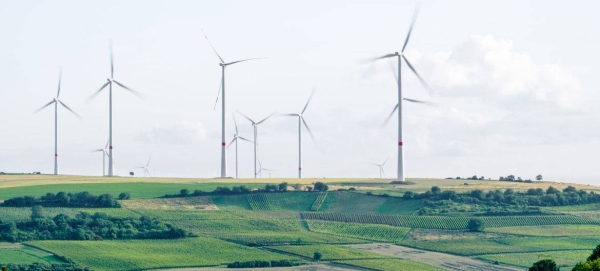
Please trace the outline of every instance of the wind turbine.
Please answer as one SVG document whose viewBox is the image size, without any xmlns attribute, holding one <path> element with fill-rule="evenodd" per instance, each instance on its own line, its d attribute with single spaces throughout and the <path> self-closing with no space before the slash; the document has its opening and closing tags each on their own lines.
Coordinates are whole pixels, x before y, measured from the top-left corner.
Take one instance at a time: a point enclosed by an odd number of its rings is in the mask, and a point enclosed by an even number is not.
<svg viewBox="0 0 600 271">
<path fill-rule="evenodd" d="M 260 164 L 260 160 L 258 160 L 259 165 L 259 169 L 258 174 L 260 174 L 260 178 L 262 178 L 262 173 L 263 169 L 265 171 L 270 171 L 272 172 L 273 170 L 267 168 L 263 168 L 261 162 Z"/>
<path fill-rule="evenodd" d="M 398 156 L 397 177 L 398 181 L 405 182 L 404 167 L 403 138 L 402 115 L 403 112 L 402 101 L 426 104 L 433 104 L 429 102 L 406 98 L 404 98 L 402 94 L 401 75 L 402 59 L 411 71 L 416 75 L 420 82 L 432 96 L 433 91 L 425 81 L 418 73 L 413 66 L 408 60 L 404 52 L 408 43 L 417 17 L 419 12 L 419 6 L 416 7 L 409 30 L 401 51 L 379 57 L 372 59 L 373 61 L 388 58 L 397 57 L 398 64 L 397 77 L 396 75 L 398 91 L 398 102 L 387 120 L 389 120 L 396 110 L 398 111 Z"/>
<path fill-rule="evenodd" d="M 91 152 L 102 152 L 103 162 L 103 176 L 106 176 L 105 171 L 105 157 L 109 155 L 108 154 L 106 150 L 108 148 L 109 142 L 107 141 L 106 147 L 102 149 L 98 149 Z"/>
<path fill-rule="evenodd" d="M 371 164 L 379 167 L 379 171 L 380 179 L 382 179 L 382 176 L 385 176 L 385 173 L 383 167 L 389 159 L 389 158 L 385 160 L 382 164 L 378 164 L 372 163 Z"/>
<path fill-rule="evenodd" d="M 215 104 L 215 108 L 219 98 L 219 94 L 221 94 L 222 108 L 222 126 L 221 149 L 221 178 L 226 178 L 227 176 L 226 148 L 225 135 L 226 120 L 225 115 L 226 106 L 225 101 L 225 69 L 227 66 L 246 61 L 255 60 L 261 58 L 253 58 L 240 60 L 227 63 L 218 53 L 206 35 L 202 29 L 202 31 L 204 36 L 216 55 L 220 61 L 219 65 L 222 69 L 222 75 L 219 90 Z"/>
<path fill-rule="evenodd" d="M 254 129 L 254 141 L 253 139 L 254 145 L 254 178 L 256 179 L 259 172 L 257 170 L 257 144 L 258 146 L 257 139 L 257 129 L 258 125 L 259 125 L 274 115 L 275 114 L 270 115 L 258 122 L 253 121 L 252 119 L 242 113 L 238 111 L 239 115 L 240 114 L 244 117 L 251 122 Z"/>
<path fill-rule="evenodd" d="M 115 80 L 114 79 L 114 68 L 113 53 L 112 44 L 108 47 L 110 47 L 110 76 L 105 84 L 98 90 L 88 98 L 88 102 L 95 98 L 98 94 L 108 86 L 109 88 L 109 150 L 108 155 L 109 159 L 108 172 L 108 176 L 114 176 L 114 168 L 113 139 L 112 118 L 113 120 L 112 108 L 113 110 L 112 99 L 113 94 L 112 89 L 113 82 L 114 83 L 135 95 L 141 98 L 142 94 L 130 88 Z"/>
<path fill-rule="evenodd" d="M 54 141 L 55 145 L 54 168 L 54 175 L 59 175 L 58 156 L 57 138 L 58 134 L 57 129 L 58 123 L 58 119 L 57 115 L 58 109 L 58 104 L 60 104 L 65 108 L 76 116 L 81 119 L 81 117 L 70 108 L 61 101 L 59 99 L 61 87 L 62 69 L 61 67 L 59 74 L 58 91 L 56 97 L 51 101 L 45 105 L 34 112 L 35 113 L 36 113 L 49 106 L 53 104 L 54 104 L 55 118 L 55 139 Z"/>
<path fill-rule="evenodd" d="M 301 135 L 302 125 L 303 123 L 312 138 L 314 141 L 314 137 L 303 116 L 314 94 L 314 90 L 310 96 L 303 109 L 300 113 L 284 114 L 284 116 L 290 116 L 297 117 L 298 119 L 298 138 L 299 146 L 298 144 L 299 149 L 298 172 L 298 178 L 302 178 L 302 144 Z"/>
<path fill-rule="evenodd" d="M 240 139 L 249 142 L 253 142 L 243 137 L 239 136 L 237 122 L 234 114 L 233 116 L 235 127 L 235 133 L 233 137 L 235 137 L 233 139 L 227 147 L 228 148 L 230 147 L 233 142 L 235 142 L 236 166 L 236 180 L 238 177 L 238 139 Z"/>
<path fill-rule="evenodd" d="M 151 160 L 151 158 L 150 158 L 145 166 L 136 167 L 136 168 L 140 168 L 144 169 L 144 177 L 146 177 L 146 174 L 150 175 L 150 177 L 152 177 L 149 171 L 148 172 L 148 167 Z"/>
</svg>

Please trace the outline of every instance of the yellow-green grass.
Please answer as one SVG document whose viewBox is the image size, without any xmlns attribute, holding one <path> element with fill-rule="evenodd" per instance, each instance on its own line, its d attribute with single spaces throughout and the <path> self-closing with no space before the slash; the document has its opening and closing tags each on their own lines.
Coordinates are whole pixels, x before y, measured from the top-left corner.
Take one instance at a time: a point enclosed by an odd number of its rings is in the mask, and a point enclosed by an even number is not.
<svg viewBox="0 0 600 271">
<path fill-rule="evenodd" d="M 476 239 L 425 241 L 419 240 L 404 241 L 399 244 L 403 245 L 433 251 L 445 252 L 459 255 L 472 256 L 488 254 L 527 252 L 557 251 L 562 250 L 591 250 L 600 244 L 600 236 L 596 237 L 516 237 L 492 239 Z"/>
<path fill-rule="evenodd" d="M 575 250 L 571 251 L 554 251 L 546 252 L 524 253 L 516 253 L 494 254 L 479 256 L 476 258 L 492 262 L 497 261 L 501 263 L 525 267 L 531 267 L 534 262 L 545 259 L 553 259 L 561 269 L 569 270 L 578 263 L 586 260 L 591 253 L 591 250 Z"/>
<path fill-rule="evenodd" d="M 306 220 L 307 225 L 311 231 L 347 237 L 363 239 L 374 241 L 387 242 L 400 242 L 410 230 L 410 228 L 390 226 L 386 225 L 350 223 L 314 220 Z"/>
<path fill-rule="evenodd" d="M 600 225 L 547 225 L 545 226 L 534 226 L 512 227 L 486 228 L 486 232 L 500 233 L 513 234 L 533 236 L 600 236 Z"/>
<path fill-rule="evenodd" d="M 37 250 L 23 247 L 15 248 L 8 248 L 0 247 L 0 265 L 13 264 L 21 264 L 44 263 L 65 263 L 54 256 L 54 255 Z"/>
<path fill-rule="evenodd" d="M 585 204 L 583 205 L 579 205 L 559 206 L 545 207 L 541 207 L 539 208 L 543 211 L 550 212 L 565 212 L 569 213 L 569 212 L 590 211 L 600 211 L 600 204 Z"/>
<path fill-rule="evenodd" d="M 441 271 L 446 269 L 439 268 L 429 265 L 422 263 L 408 260 L 398 259 L 371 259 L 367 260 L 351 260 L 335 261 L 335 262 L 349 265 L 358 267 L 367 268 L 375 270 L 386 271 Z"/>
<path fill-rule="evenodd" d="M 270 252 L 258 249 L 210 238 L 199 237 L 174 240 L 138 240 L 116 241 L 41 241 L 27 242 L 29 244 L 57 254 L 66 256 L 78 265 L 101 271 L 106 270 L 133 270 L 154 268 L 216 266 L 238 261 L 267 260 L 280 260 L 284 259 L 295 260 L 295 257 Z"/>
<path fill-rule="evenodd" d="M 338 260 L 361 259 L 390 258 L 382 255 L 351 248 L 340 246 L 324 244 L 320 244 L 316 245 L 296 245 L 284 246 L 268 247 L 273 250 L 285 252 L 309 258 L 313 258 L 315 252 L 320 252 L 322 255 L 322 260 Z"/>
</svg>

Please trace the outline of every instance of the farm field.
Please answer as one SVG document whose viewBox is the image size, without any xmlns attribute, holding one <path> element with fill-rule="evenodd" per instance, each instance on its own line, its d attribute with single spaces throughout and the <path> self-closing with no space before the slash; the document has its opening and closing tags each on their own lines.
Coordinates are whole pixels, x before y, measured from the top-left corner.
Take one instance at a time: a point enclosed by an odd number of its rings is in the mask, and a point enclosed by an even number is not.
<svg viewBox="0 0 600 271">
<path fill-rule="evenodd" d="M 493 254 L 476 257 L 479 259 L 490 261 L 497 261 L 501 263 L 525 267 L 531 266 L 531 263 L 544 259 L 553 259 L 562 270 L 570 270 L 578 263 L 585 260 L 590 254 L 592 250 L 576 250 L 572 251 L 554 251 L 546 252 L 524 253 Z"/>
<path fill-rule="evenodd" d="M 52 254 L 39 250 L 20 245 L 14 245 L 2 244 L 0 247 L 0 265 L 9 263 L 18 264 L 46 263 L 48 264 L 53 263 L 64 263 L 63 261 L 57 258 Z"/>
<path fill-rule="evenodd" d="M 29 195 L 37 196 L 59 191 L 74 192 L 87 191 L 96 195 L 107 193 L 116 196 L 122 192 L 130 192 L 132 199 L 120 201 L 122 208 L 83 208 L 43 207 L 43 216 L 51 218 L 59 214 L 66 214 L 72 217 L 83 211 L 89 213 L 102 212 L 117 218 L 145 216 L 184 230 L 194 236 L 181 239 L 167 239 L 92 241 L 76 241 L 54 240 L 25 242 L 48 252 L 34 249 L 32 253 L 17 244 L 9 249 L 0 249 L 0 257 L 9 258 L 15 263 L 50 262 L 63 255 L 81 266 L 87 266 L 94 270 L 128 270 L 178 268 L 189 268 L 193 270 L 208 270 L 223 269 L 225 265 L 236 261 L 273 260 L 289 259 L 311 265 L 318 262 L 312 260 L 315 251 L 322 252 L 321 268 L 336 270 L 465 270 L 484 266 L 486 270 L 523 270 L 541 257 L 554 258 L 562 267 L 567 268 L 584 259 L 600 242 L 600 204 L 594 204 L 540 208 L 541 214 L 530 215 L 480 216 L 481 213 L 465 212 L 454 214 L 418 215 L 421 209 L 429 206 L 426 200 L 401 198 L 405 191 L 425 191 L 427 185 L 436 184 L 442 187 L 460 187 L 459 191 L 489 186 L 526 188 L 523 183 L 512 183 L 481 181 L 421 179 L 412 180 L 415 184 L 391 186 L 386 180 L 326 179 L 331 189 L 327 192 L 258 192 L 236 195 L 216 195 L 158 198 L 166 194 L 177 195 L 181 189 L 211 191 L 218 186 L 239 186 L 243 180 L 192 179 L 117 178 L 10 175 L 32 186 L 17 187 L 0 175 L 0 199 Z M 31 220 L 32 209 L 28 207 L 0 207 L 0 226 L 14 222 L 23 223 Z M 468 221 L 473 218 L 481 220 L 486 228 L 480 232 L 466 231 Z M 270 179 L 261 179 L 259 184 L 253 179 L 243 185 L 260 189 L 267 183 L 278 183 Z M 355 187 L 357 191 L 335 191 L 339 188 Z M 548 187 L 548 183 L 532 183 L 533 187 Z M 276 268 L 268 270 L 303 270 L 299 268 Z M 298 179 L 285 179 L 291 187 Z M 321 179 L 302 179 L 310 184 Z M 501 265 L 488 265 L 497 260 Z M 41 185 L 46 177 L 49 185 Z M 390 196 L 379 196 L 386 192 Z"/>
<path fill-rule="evenodd" d="M 280 260 L 284 259 L 297 260 L 293 257 L 274 253 L 258 249 L 209 238 L 198 237 L 179 240 L 138 240 L 93 242 L 85 241 L 41 241 L 27 242 L 32 246 L 51 251 L 58 255 L 67 255 L 73 262 L 82 266 L 87 266 L 95 270 L 130 270 L 169 267 L 187 267 L 216 266 L 236 261 L 246 261 L 258 259 L 265 260 Z"/>
</svg>

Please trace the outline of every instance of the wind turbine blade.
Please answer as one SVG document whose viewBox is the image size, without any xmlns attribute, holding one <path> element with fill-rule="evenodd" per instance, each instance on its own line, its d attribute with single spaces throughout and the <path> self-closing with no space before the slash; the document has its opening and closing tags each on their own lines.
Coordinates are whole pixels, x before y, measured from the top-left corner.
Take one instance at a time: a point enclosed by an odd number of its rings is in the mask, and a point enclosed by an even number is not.
<svg viewBox="0 0 600 271">
<path fill-rule="evenodd" d="M 151 177 L 151 175 L 147 168 L 145 168 L 145 171 L 148 175 L 149 176 Z"/>
<path fill-rule="evenodd" d="M 213 111 L 215 110 L 218 103 L 219 98 L 222 87 L 222 82 L 224 81 L 220 80 L 220 83 L 217 96 L 213 110 Z"/>
<path fill-rule="evenodd" d="M 382 170 L 383 176 L 384 178 L 385 176 L 385 172 L 383 168 L 384 167 L 380 167 L 381 172 Z"/>
<path fill-rule="evenodd" d="M 57 92 L 57 99 L 59 98 L 61 87 L 62 69 L 62 68 L 61 66 L 59 73 L 58 91 Z"/>
<path fill-rule="evenodd" d="M 81 116 L 74 111 L 62 102 L 63 101 L 57 100 L 60 104 L 76 116 L 80 119 L 81 119 Z"/>
<path fill-rule="evenodd" d="M 402 99 L 410 102 L 424 104 L 430 106 L 434 106 L 434 107 L 438 106 L 438 104 L 433 102 L 424 101 L 412 99 L 406 98 L 404 98 Z"/>
<path fill-rule="evenodd" d="M 301 112 L 301 114 L 304 114 L 305 110 L 306 112 L 307 107 L 312 99 L 314 95 L 315 91 L 316 90 L 313 90 L 310 95 L 308 100 L 303 109 Z"/>
<path fill-rule="evenodd" d="M 107 149 L 109 145 L 110 140 L 109 142 L 108 140 L 104 149 Z"/>
<path fill-rule="evenodd" d="M 275 113 L 273 113 L 271 114 L 262 120 L 256 123 L 257 125 L 262 123 L 268 119 L 275 115 Z"/>
<path fill-rule="evenodd" d="M 288 114 L 277 114 L 280 116 L 292 116 L 296 117 L 300 115 L 299 114 L 295 114 L 292 113 Z"/>
<path fill-rule="evenodd" d="M 241 60 L 228 63 L 224 64 L 227 65 L 232 65 L 238 63 L 252 60 L 265 59 L 264 57 L 259 57 L 261 58 L 253 58 Z"/>
<path fill-rule="evenodd" d="M 399 104 L 397 104 L 392 111 L 385 120 L 382 124 L 381 126 L 383 127 L 387 125 L 387 124 L 390 120 L 393 115 L 396 111 L 397 109 L 398 111 Z"/>
<path fill-rule="evenodd" d="M 407 64 L 407 65 L 413 72 L 418 78 L 421 83 L 425 88 L 430 96 L 433 96 L 434 92 L 433 90 L 426 82 L 417 72 L 404 55 L 402 55 L 403 58 Z"/>
<path fill-rule="evenodd" d="M 49 106 L 54 103 L 56 102 L 54 100 L 52 101 L 40 108 L 34 111 L 34 113 L 36 113 Z"/>
<path fill-rule="evenodd" d="M 235 134 L 237 135 L 239 134 L 238 129 L 237 123 L 235 115 L 236 114 L 232 114 L 234 122 L 235 130 Z"/>
<path fill-rule="evenodd" d="M 113 80 L 116 84 L 129 91 L 133 94 L 139 97 L 139 98 L 143 98 L 143 94 L 128 87 L 127 87 L 124 85 L 115 80 Z"/>
<path fill-rule="evenodd" d="M 381 165 L 374 163 L 368 163 L 371 165 L 378 166 L 378 167 Z"/>
<path fill-rule="evenodd" d="M 301 119 L 303 123 L 310 135 L 313 141 L 315 141 L 314 135 L 313 134 L 311 130 L 307 124 L 303 117 L 301 117 Z"/>
<path fill-rule="evenodd" d="M 92 152 L 96 152 L 105 151 L 102 149 L 99 149 L 95 150 L 90 151 Z"/>
<path fill-rule="evenodd" d="M 387 162 L 389 159 L 388 157 L 381 165 L 382 166 L 384 166 Z"/>
<path fill-rule="evenodd" d="M 114 64 L 113 55 L 113 49 L 112 42 L 110 42 L 109 47 L 110 53 L 110 57 L 111 73 L 111 78 L 115 77 L 114 76 L 114 66 L 113 62 Z"/>
<path fill-rule="evenodd" d="M 151 160 L 151 158 L 149 158 L 148 163 L 147 161 L 146 168 L 147 168 Z"/>
<path fill-rule="evenodd" d="M 253 124 L 255 124 L 255 122 L 247 116 L 241 112 L 239 111 L 236 112 L 241 115 L 248 120 Z"/>
<path fill-rule="evenodd" d="M 235 142 L 237 138 L 233 137 L 235 138 L 228 144 L 227 149 L 230 147 L 231 147 L 231 145 Z"/>
<path fill-rule="evenodd" d="M 405 52 L 404 51 L 409 41 L 413 28 L 419 13 L 420 9 L 420 4 L 417 4 L 416 8 L 415 9 L 409 30 L 403 46 L 401 52 Z"/>
<path fill-rule="evenodd" d="M 240 136 L 236 137 L 238 138 L 248 142 L 254 142 L 250 140 Z"/>
<path fill-rule="evenodd" d="M 220 59 L 221 63 L 225 63 L 225 62 L 222 58 L 218 53 L 206 35 L 203 30 L 202 28 L 201 30 L 207 41 L 219 59 Z"/>
<path fill-rule="evenodd" d="M 106 83 L 98 90 L 87 99 L 87 102 L 89 102 L 95 98 L 100 92 L 110 84 L 110 81 Z"/>
<path fill-rule="evenodd" d="M 398 73 L 396 67 L 392 61 L 388 61 L 388 66 L 390 69 L 394 77 L 396 84 L 398 84 Z"/>
</svg>

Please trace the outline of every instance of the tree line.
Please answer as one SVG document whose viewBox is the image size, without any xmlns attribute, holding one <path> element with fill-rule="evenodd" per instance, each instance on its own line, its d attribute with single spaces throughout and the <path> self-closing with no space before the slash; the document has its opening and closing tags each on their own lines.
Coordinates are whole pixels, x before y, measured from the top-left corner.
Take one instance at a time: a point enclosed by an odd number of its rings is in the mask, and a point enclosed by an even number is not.
<svg viewBox="0 0 600 271">
<path fill-rule="evenodd" d="M 239 195 L 255 193 L 285 192 L 287 192 L 289 185 L 287 182 L 285 182 L 278 184 L 267 184 L 263 187 L 253 190 L 245 185 L 237 186 L 233 186 L 231 189 L 227 186 L 219 186 L 214 190 L 209 192 L 197 189 L 193 191 L 186 189 L 181 189 L 179 194 L 167 194 L 162 197 L 165 198 L 174 198 L 178 197 L 199 196 L 224 195 Z M 321 182 L 316 182 L 313 187 L 310 186 L 306 187 L 307 191 L 326 191 L 330 188 L 328 185 Z M 295 191 L 300 190 L 299 185 L 294 185 Z"/>
<path fill-rule="evenodd" d="M 43 208 L 39 206 L 32 207 L 32 219 L 24 222 L 15 222 L 13 221 L 4 223 L 0 219 L 0 234 L 3 240 L 11 242 L 21 242 L 33 240 L 92 240 L 115 239 L 170 239 L 183 238 L 192 235 L 184 230 L 162 222 L 156 219 L 145 216 L 137 218 L 130 217 L 124 218 L 111 217 L 104 213 L 96 213 L 92 215 L 86 212 L 82 212 L 73 217 L 63 214 L 59 214 L 52 218 L 43 216 Z"/>
<path fill-rule="evenodd" d="M 109 194 L 104 194 L 96 196 L 84 190 L 83 192 L 71 193 L 60 192 L 56 194 L 52 193 L 48 193 L 37 198 L 30 196 L 17 197 L 6 200 L 0 204 L 0 206 L 7 207 L 30 207 L 37 205 L 48 207 L 93 207 L 116 208 L 121 207 L 117 200 L 117 199 L 121 200 L 130 199 L 130 193 L 121 193 L 118 198 L 116 198 Z"/>
</svg>

